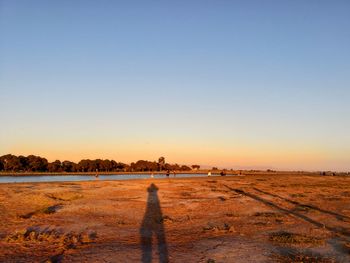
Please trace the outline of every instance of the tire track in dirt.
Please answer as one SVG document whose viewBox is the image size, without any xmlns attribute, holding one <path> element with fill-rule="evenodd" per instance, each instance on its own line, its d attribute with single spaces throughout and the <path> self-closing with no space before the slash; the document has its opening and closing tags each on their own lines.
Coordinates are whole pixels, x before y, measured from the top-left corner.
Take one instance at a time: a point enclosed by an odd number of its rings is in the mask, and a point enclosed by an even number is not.
<svg viewBox="0 0 350 263">
<path fill-rule="evenodd" d="M 316 220 L 308 215 L 304 215 L 299 212 L 294 208 L 285 208 L 292 204 L 294 205 L 298 205 L 301 203 L 291 201 L 284 198 L 281 198 L 277 195 L 268 193 L 256 188 L 252 188 L 257 192 L 264 195 L 263 197 L 258 195 L 241 189 L 233 188 L 227 185 L 224 185 L 225 187 L 233 192 L 241 194 L 248 197 L 269 207 L 290 216 L 292 216 L 305 222 L 313 225 L 320 229 L 324 229 L 327 230 L 335 236 L 336 238 L 331 239 L 331 242 L 328 242 L 334 249 L 337 253 L 337 257 L 339 257 L 342 263 L 345 257 L 348 261 L 350 259 L 350 255 L 349 250 L 345 249 L 347 245 L 350 241 L 350 232 L 347 228 L 343 227 L 336 227 L 325 224 Z M 324 213 L 327 216 L 340 216 L 347 217 L 343 215 L 339 215 L 334 212 L 328 211 Z M 273 197 L 272 202 L 269 198 Z M 277 200 L 281 202 L 277 204 Z M 319 209 L 320 210 L 326 211 L 327 210 Z"/>
</svg>

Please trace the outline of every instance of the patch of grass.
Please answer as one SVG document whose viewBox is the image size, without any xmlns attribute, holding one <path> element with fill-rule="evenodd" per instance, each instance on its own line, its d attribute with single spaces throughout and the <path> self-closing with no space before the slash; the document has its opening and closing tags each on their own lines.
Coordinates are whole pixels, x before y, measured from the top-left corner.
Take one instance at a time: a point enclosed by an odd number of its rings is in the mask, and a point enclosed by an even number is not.
<svg viewBox="0 0 350 263">
<path fill-rule="evenodd" d="M 203 229 L 204 232 L 211 231 L 220 232 L 218 231 L 229 232 L 235 232 L 235 230 L 233 226 L 227 223 L 221 224 L 216 224 L 209 222 Z"/>
<path fill-rule="evenodd" d="M 307 205 L 298 205 L 295 209 L 295 211 L 308 212 L 309 212 L 310 208 L 311 209 L 313 208 Z"/>
<path fill-rule="evenodd" d="M 292 254 L 292 253 L 285 255 L 273 255 L 274 261 L 272 262 L 283 263 L 296 263 L 294 262 L 303 263 L 335 263 L 337 262 L 335 258 L 324 257 L 318 254 L 306 253 L 297 252 Z"/>
<path fill-rule="evenodd" d="M 63 233 L 55 229 L 42 229 L 35 227 L 31 227 L 24 230 L 18 231 L 15 233 L 6 237 L 4 241 L 11 243 L 21 243 L 32 242 L 30 243 L 37 242 L 39 243 L 44 242 L 48 242 L 59 245 L 59 246 L 67 248 L 74 248 L 78 245 L 89 243 L 93 240 L 97 238 L 96 232 L 88 233 L 74 233 L 76 232 Z"/>
<path fill-rule="evenodd" d="M 278 218 L 282 217 L 282 215 L 278 213 L 270 212 L 258 212 L 254 214 L 254 216 L 259 217 L 274 218 Z"/>
<path fill-rule="evenodd" d="M 174 220 L 170 217 L 166 215 L 162 216 L 162 218 L 160 219 L 160 223 L 169 222 L 173 222 Z"/>
<path fill-rule="evenodd" d="M 275 221 L 277 223 L 283 223 L 283 220 L 281 219 L 283 216 L 282 214 L 273 212 L 258 212 L 254 214 L 254 216 L 260 218 L 258 219 L 263 219 L 263 221 L 262 223 L 261 221 L 256 222 L 255 225 L 259 225 L 263 226 L 268 224 L 270 220 L 271 221 Z M 268 221 L 266 222 L 264 222 L 264 221 Z"/>
<path fill-rule="evenodd" d="M 126 222 L 125 221 L 120 219 L 121 220 L 117 220 L 116 224 L 117 222 L 117 225 L 126 225 Z"/>
<path fill-rule="evenodd" d="M 322 245 L 324 244 L 324 240 L 310 236 L 308 236 L 301 234 L 292 233 L 284 231 L 278 231 L 280 232 L 275 232 L 270 234 L 269 236 L 269 240 L 276 243 L 282 244 L 303 245 L 307 244 L 308 245 Z"/>
<path fill-rule="evenodd" d="M 240 216 L 234 213 L 229 212 L 231 213 L 226 213 L 225 216 L 230 217 L 238 217 Z"/>
<path fill-rule="evenodd" d="M 203 227 L 203 231 L 208 231 L 215 230 L 217 227 L 212 223 L 208 223 L 207 225 Z"/>
<path fill-rule="evenodd" d="M 55 194 L 47 194 L 46 196 L 52 199 L 62 201 L 71 201 L 83 198 L 83 196 L 82 194 L 72 193 L 59 193 Z"/>
<path fill-rule="evenodd" d="M 224 197 L 223 196 L 219 196 L 218 199 L 221 201 L 225 201 L 228 200 Z"/>
<path fill-rule="evenodd" d="M 306 195 L 301 193 L 296 193 L 298 194 L 290 194 L 291 197 L 294 198 L 306 197 Z"/>
<path fill-rule="evenodd" d="M 268 224 L 265 222 L 257 222 L 255 223 L 254 224 L 254 225 L 261 226 L 265 226 Z"/>
<path fill-rule="evenodd" d="M 325 199 L 329 201 L 339 201 L 343 199 L 340 197 L 326 197 Z"/>
<path fill-rule="evenodd" d="M 291 187 L 300 187 L 303 186 L 299 183 L 295 184 L 297 183 L 290 184 Z"/>
<path fill-rule="evenodd" d="M 22 215 L 19 216 L 19 218 L 24 219 L 28 219 L 35 215 L 36 213 L 36 211 L 32 212 Z"/>
<path fill-rule="evenodd" d="M 182 192 L 181 195 L 185 197 L 190 197 L 191 195 L 191 193 L 189 192 Z"/>
<path fill-rule="evenodd" d="M 61 204 L 56 204 L 58 205 L 49 206 L 23 215 L 20 215 L 19 218 L 26 219 L 28 219 L 36 215 L 45 214 L 52 214 L 56 212 L 63 207 Z"/>
<path fill-rule="evenodd" d="M 56 212 L 63 207 L 62 205 L 58 204 L 59 205 L 50 206 L 45 208 L 41 210 L 42 213 L 47 214 L 52 214 Z"/>
<path fill-rule="evenodd" d="M 279 218 L 275 219 L 275 222 L 279 224 L 282 224 L 283 222 L 283 220 L 281 219 L 277 219 Z"/>
<path fill-rule="evenodd" d="M 350 197 L 350 192 L 348 191 L 344 191 L 346 192 L 342 192 L 341 195 L 345 197 Z"/>
</svg>

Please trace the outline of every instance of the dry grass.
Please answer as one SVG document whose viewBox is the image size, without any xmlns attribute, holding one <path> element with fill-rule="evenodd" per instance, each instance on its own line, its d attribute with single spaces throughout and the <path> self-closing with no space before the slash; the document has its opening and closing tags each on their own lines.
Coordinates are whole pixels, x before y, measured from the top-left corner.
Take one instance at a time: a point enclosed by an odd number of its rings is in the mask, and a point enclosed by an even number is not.
<svg viewBox="0 0 350 263">
<path fill-rule="evenodd" d="M 294 198 L 306 197 L 306 195 L 302 193 L 297 193 L 295 194 L 290 194 L 291 197 Z"/>
<path fill-rule="evenodd" d="M 308 212 L 313 208 L 307 205 L 298 205 L 295 209 L 295 211 L 304 212 Z"/>
<path fill-rule="evenodd" d="M 313 245 L 315 246 L 324 244 L 324 240 L 315 237 L 309 236 L 302 234 L 291 233 L 286 231 L 278 231 L 280 232 L 275 232 L 270 234 L 269 236 L 269 240 L 275 243 L 281 244 L 296 245 Z"/>
<path fill-rule="evenodd" d="M 227 223 L 219 224 L 211 223 L 209 222 L 204 228 L 203 226 L 203 231 L 205 232 L 209 231 L 222 232 L 235 232 L 235 230 L 233 226 Z"/>
<path fill-rule="evenodd" d="M 274 262 L 281 263 L 297 263 L 295 262 L 302 263 L 337 263 L 336 259 L 332 258 L 324 257 L 317 255 L 308 254 L 304 253 L 296 253 L 298 254 L 280 255 L 274 255 Z"/>
<path fill-rule="evenodd" d="M 265 180 L 257 181 L 255 176 L 235 177 L 156 179 L 121 181 L 108 181 L 81 182 L 72 184 L 64 183 L 9 184 L 0 186 L 0 262 L 44 262 L 49 259 L 53 262 L 57 262 L 61 259 L 66 262 L 115 262 L 117 256 L 125 262 L 141 262 L 142 250 L 140 228 L 147 212 L 157 207 L 147 190 L 153 182 L 159 188 L 157 192 L 160 216 L 155 218 L 155 229 L 152 233 L 152 247 L 157 254 L 157 232 L 162 223 L 171 262 L 206 262 L 207 258 L 220 262 L 335 262 L 333 258 L 344 258 L 344 262 L 350 262 L 350 244 L 348 238 L 349 221 L 343 219 L 350 218 L 349 198 L 350 178 L 340 178 L 300 175 L 280 176 L 258 176 Z M 89 231 L 98 233 L 97 240 L 89 235 Z M 266 189 L 261 192 L 254 190 L 252 184 L 258 189 Z M 328 197 L 342 197 L 339 201 Z M 299 210 L 295 209 L 302 204 L 305 205 Z M 58 211 L 59 205 L 65 208 Z M 276 258 L 269 258 L 276 253 Z"/>
<path fill-rule="evenodd" d="M 283 216 L 282 214 L 271 212 L 258 212 L 253 215 L 257 217 L 273 218 L 279 218 Z"/>
<path fill-rule="evenodd" d="M 51 199 L 55 200 L 64 201 L 71 201 L 83 198 L 83 195 L 72 192 L 64 192 L 60 193 L 52 193 L 45 195 Z"/>
<path fill-rule="evenodd" d="M 55 205 L 46 207 L 40 209 L 23 215 L 20 215 L 19 218 L 26 219 L 28 219 L 36 215 L 45 214 L 52 214 L 56 212 L 63 207 L 61 204 L 59 204 Z"/>
<path fill-rule="evenodd" d="M 6 242 L 13 243 L 42 242 L 48 242 L 53 244 L 57 244 L 61 247 L 68 248 L 74 248 L 78 245 L 89 243 L 91 243 L 97 236 L 95 232 L 89 233 L 73 233 L 75 232 L 63 233 L 56 229 L 43 229 L 31 227 L 24 230 L 18 231 L 12 235 L 8 235 L 5 239 Z"/>
</svg>

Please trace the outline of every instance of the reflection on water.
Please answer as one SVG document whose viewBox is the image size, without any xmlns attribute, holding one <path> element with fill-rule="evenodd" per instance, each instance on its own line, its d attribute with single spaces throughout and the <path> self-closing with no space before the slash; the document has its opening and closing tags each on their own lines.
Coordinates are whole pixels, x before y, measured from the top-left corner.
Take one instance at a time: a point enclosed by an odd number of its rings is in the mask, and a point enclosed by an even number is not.
<svg viewBox="0 0 350 263">
<path fill-rule="evenodd" d="M 0 183 L 10 183 L 33 182 L 59 182 L 80 181 L 91 181 L 96 180 L 95 175 L 55 175 L 57 176 L 51 175 L 53 176 L 0 176 Z M 117 180 L 140 179 L 144 179 L 151 178 L 151 174 L 126 174 L 122 175 L 99 175 L 98 179 L 99 181 L 108 180 Z M 199 177 L 204 177 L 208 175 L 204 174 L 176 174 L 176 178 Z M 168 178 L 164 175 L 154 174 L 154 178 Z M 172 178 L 172 176 L 169 177 Z"/>
</svg>

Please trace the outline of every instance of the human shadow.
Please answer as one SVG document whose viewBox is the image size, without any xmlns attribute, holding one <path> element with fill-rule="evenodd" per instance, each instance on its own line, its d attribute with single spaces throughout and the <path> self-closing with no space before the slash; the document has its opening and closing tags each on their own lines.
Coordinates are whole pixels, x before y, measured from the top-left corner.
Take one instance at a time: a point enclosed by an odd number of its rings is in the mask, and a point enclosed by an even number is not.
<svg viewBox="0 0 350 263">
<path fill-rule="evenodd" d="M 347 219 L 350 219 L 350 217 L 331 211 L 325 210 L 313 205 L 305 204 L 280 196 L 276 194 L 271 193 L 261 190 L 257 188 L 252 188 L 255 190 L 261 193 L 275 197 L 290 203 L 295 205 L 304 207 L 321 212 L 322 213 L 328 214 L 333 216 L 336 217 L 337 220 L 343 221 Z"/>
<path fill-rule="evenodd" d="M 140 232 L 142 249 L 142 263 L 148 263 L 152 262 L 152 252 L 153 246 L 152 241 L 153 235 L 157 241 L 156 247 L 157 246 L 159 258 L 159 262 L 164 263 L 169 262 L 168 254 L 168 250 L 167 246 L 164 226 L 163 221 L 163 217 L 158 196 L 158 187 L 153 183 L 147 188 L 148 194 L 147 205 L 145 214 L 140 228 Z"/>
</svg>

